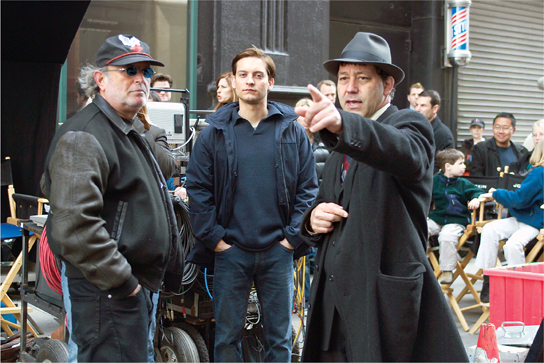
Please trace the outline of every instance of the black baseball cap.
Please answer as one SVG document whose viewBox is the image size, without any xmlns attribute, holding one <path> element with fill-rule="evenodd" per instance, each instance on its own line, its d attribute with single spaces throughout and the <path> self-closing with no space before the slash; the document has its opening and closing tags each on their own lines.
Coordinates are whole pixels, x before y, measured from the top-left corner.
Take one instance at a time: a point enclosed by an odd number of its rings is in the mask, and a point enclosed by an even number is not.
<svg viewBox="0 0 544 363">
<path fill-rule="evenodd" d="M 120 34 L 116 36 L 108 38 L 102 45 L 95 56 L 95 62 L 98 67 L 103 67 L 109 65 L 126 65 L 141 62 L 149 62 L 153 65 L 158 66 L 164 66 L 164 64 L 152 58 L 150 54 L 150 49 L 148 45 L 132 35 Z"/>
<path fill-rule="evenodd" d="M 485 124 L 484 121 L 478 118 L 474 118 L 476 119 L 472 119 L 470 124 L 469 128 L 473 126 L 479 126 L 483 128 L 485 128 Z"/>
</svg>

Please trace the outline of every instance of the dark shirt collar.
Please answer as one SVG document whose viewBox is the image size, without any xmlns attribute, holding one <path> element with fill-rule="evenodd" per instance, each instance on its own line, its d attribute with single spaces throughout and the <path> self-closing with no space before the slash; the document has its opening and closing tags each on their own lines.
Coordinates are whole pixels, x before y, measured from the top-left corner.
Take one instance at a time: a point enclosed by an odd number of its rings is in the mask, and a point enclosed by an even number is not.
<svg viewBox="0 0 544 363">
<path fill-rule="evenodd" d="M 268 114 L 268 115 L 260 121 L 265 121 L 272 120 L 272 116 L 273 117 L 277 115 L 283 116 L 283 115 L 273 104 L 269 103 L 267 104 Z M 235 107 L 232 111 L 232 115 L 231 117 L 234 122 L 233 124 L 235 124 L 241 119 L 245 120 L 239 113 L 239 107 Z"/>
</svg>

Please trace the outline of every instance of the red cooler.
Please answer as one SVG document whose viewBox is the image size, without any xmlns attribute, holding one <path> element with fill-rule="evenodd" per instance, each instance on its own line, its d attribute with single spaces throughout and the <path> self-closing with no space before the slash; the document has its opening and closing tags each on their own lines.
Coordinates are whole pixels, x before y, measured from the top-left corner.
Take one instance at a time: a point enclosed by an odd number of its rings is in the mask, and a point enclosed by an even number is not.
<svg viewBox="0 0 544 363">
<path fill-rule="evenodd" d="M 484 270 L 484 275 L 488 275 L 490 280 L 490 322 L 499 327 L 504 321 L 518 321 L 522 322 L 526 325 L 539 325 L 544 317 L 544 263 L 533 263 L 528 264 L 488 269 Z"/>
</svg>

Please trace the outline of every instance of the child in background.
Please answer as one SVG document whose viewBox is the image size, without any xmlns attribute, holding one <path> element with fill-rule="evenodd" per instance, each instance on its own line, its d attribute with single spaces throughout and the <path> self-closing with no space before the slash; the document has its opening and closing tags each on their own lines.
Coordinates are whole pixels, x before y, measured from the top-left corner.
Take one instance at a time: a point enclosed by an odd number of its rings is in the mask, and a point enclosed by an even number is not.
<svg viewBox="0 0 544 363">
<path fill-rule="evenodd" d="M 478 197 L 485 192 L 467 180 L 461 177 L 465 171 L 464 153 L 454 149 L 445 149 L 437 153 L 437 162 L 441 171 L 433 177 L 433 187 L 432 200 L 436 207 L 430 212 L 428 220 L 428 229 L 429 237 L 438 234 L 439 249 L 440 255 L 439 260 L 442 273 L 441 284 L 451 284 L 453 280 L 453 272 L 457 259 L 457 247 L 458 241 L 470 220 L 470 214 L 468 210 L 478 208 L 480 204 Z"/>
<path fill-rule="evenodd" d="M 512 217 L 490 222 L 483 227 L 479 248 L 476 259 L 475 266 L 480 269 L 493 268 L 496 262 L 500 240 L 508 239 L 503 249 L 505 258 L 508 265 L 521 264 L 525 263 L 524 247 L 539 234 L 540 229 L 544 227 L 544 213 L 541 207 L 544 203 L 544 142 L 538 142 L 530 159 L 530 163 L 533 167 L 518 190 L 512 191 L 504 189 L 491 190 L 481 197 L 487 199 L 494 199 L 508 209 Z M 489 277 L 484 274 L 484 283 L 480 296 L 481 302 L 489 302 Z"/>
</svg>

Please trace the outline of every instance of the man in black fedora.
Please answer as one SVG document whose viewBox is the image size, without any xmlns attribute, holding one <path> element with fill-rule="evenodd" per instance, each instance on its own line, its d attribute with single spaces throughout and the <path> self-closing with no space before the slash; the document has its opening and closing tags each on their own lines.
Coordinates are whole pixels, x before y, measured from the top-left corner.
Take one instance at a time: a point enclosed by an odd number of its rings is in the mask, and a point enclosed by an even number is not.
<svg viewBox="0 0 544 363">
<path fill-rule="evenodd" d="M 344 49 L 340 57 L 324 63 L 324 69 L 338 77 L 338 99 L 343 110 L 339 110 L 312 85 L 308 86 L 315 104 L 308 109 L 295 109 L 304 119 L 311 132 L 319 132 L 324 144 L 333 151 L 326 165 L 318 196 L 310 209 L 305 212 L 300 229 L 309 243 L 318 246 L 315 273 L 312 286 L 303 361 L 468 361 L 466 353 L 451 314 L 426 256 L 427 225 L 426 216 L 431 200 L 434 146 L 433 129 L 423 114 L 408 109 L 400 110 L 390 104 L 392 90 L 404 77 L 404 72 L 391 62 L 390 50 L 386 41 L 378 35 L 359 32 Z"/>
</svg>

